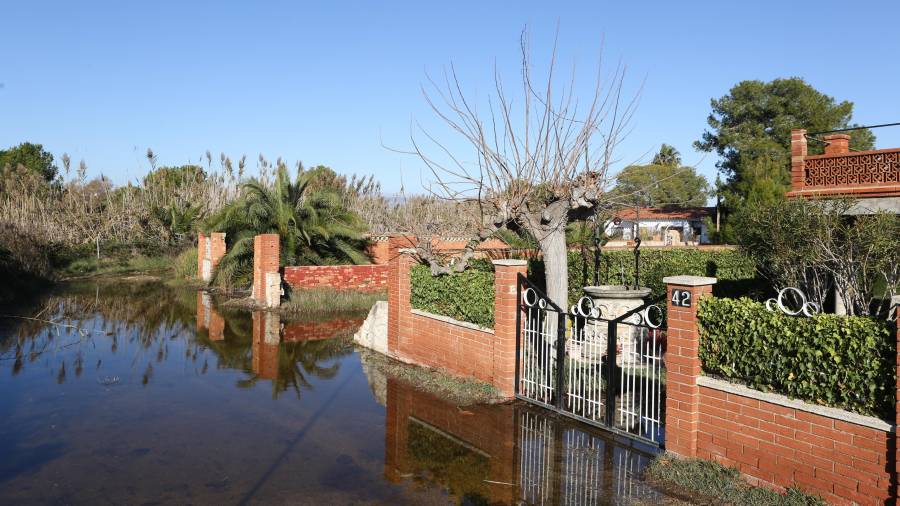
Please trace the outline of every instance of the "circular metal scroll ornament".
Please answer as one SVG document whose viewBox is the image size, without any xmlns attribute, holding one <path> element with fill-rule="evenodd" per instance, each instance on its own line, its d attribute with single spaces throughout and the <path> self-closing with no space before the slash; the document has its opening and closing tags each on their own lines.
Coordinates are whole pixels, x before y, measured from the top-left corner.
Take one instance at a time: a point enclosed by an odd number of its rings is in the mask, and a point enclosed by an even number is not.
<svg viewBox="0 0 900 506">
<path fill-rule="evenodd" d="M 652 305 L 646 307 L 642 310 L 632 315 L 631 320 L 632 324 L 639 326 L 645 326 L 652 329 L 656 329 L 660 328 L 663 322 L 663 311 L 658 305 Z M 656 315 L 658 318 L 654 321 L 652 314 L 652 309 L 656 309 Z"/>
<path fill-rule="evenodd" d="M 599 318 L 601 314 L 601 309 L 595 306 L 593 299 L 587 296 L 582 296 L 570 309 L 570 314 L 587 318 Z"/>
<path fill-rule="evenodd" d="M 522 297 L 522 301 L 525 306 L 529 307 L 533 307 L 538 303 L 539 298 L 536 291 L 531 288 L 526 288 L 523 292 Z"/>
<path fill-rule="evenodd" d="M 663 322 L 663 312 L 662 308 L 656 305 L 651 305 L 644 309 L 641 313 L 644 325 L 645 325 L 653 329 L 659 329 Z M 655 323 L 651 317 L 651 310 L 655 308 L 658 318 Z"/>
<path fill-rule="evenodd" d="M 811 317 L 821 312 L 820 306 L 816 303 L 808 300 L 805 294 L 799 289 L 795 287 L 787 287 L 780 290 L 777 297 L 766 300 L 765 307 L 770 311 L 775 311 L 774 306 L 776 306 L 785 314 L 792 316 L 798 316 L 802 314 L 808 317 Z M 786 305 L 785 295 L 792 292 L 800 302 L 799 308 L 792 309 Z"/>
</svg>

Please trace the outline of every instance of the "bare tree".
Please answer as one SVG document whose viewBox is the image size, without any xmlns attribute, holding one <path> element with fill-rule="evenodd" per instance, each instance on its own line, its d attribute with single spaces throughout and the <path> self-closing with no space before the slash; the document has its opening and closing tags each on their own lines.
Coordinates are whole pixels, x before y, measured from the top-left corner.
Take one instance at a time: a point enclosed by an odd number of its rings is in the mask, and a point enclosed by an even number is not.
<svg viewBox="0 0 900 506">
<path fill-rule="evenodd" d="M 635 109 L 639 92 L 630 98 L 623 98 L 624 65 L 617 65 L 608 80 L 604 79 L 602 64 L 598 64 L 592 91 L 583 101 L 577 96 L 574 66 L 567 80 L 557 78 L 556 43 L 544 76 L 536 77 L 531 59 L 527 32 L 523 31 L 521 39 L 521 87 L 515 97 L 509 94 L 496 68 L 494 72 L 494 95 L 488 98 L 485 111 L 480 110 L 475 100 L 465 95 L 454 67 L 445 72 L 441 83 L 429 78 L 423 92 L 428 104 L 440 120 L 473 150 L 474 160 L 468 162 L 463 153 L 454 152 L 448 143 L 420 126 L 411 136 L 412 149 L 407 152 L 418 156 L 436 180 L 429 190 L 435 198 L 474 203 L 480 226 L 453 267 L 445 265 L 421 241 L 416 250 L 436 274 L 462 270 L 480 242 L 494 235 L 503 227 L 523 229 L 537 240 L 545 265 L 548 296 L 563 308 L 567 305 L 568 277 L 565 231 L 570 220 L 586 218 L 614 204 L 606 191 L 611 181 L 610 168 L 615 161 L 614 150 L 625 134 Z"/>
</svg>

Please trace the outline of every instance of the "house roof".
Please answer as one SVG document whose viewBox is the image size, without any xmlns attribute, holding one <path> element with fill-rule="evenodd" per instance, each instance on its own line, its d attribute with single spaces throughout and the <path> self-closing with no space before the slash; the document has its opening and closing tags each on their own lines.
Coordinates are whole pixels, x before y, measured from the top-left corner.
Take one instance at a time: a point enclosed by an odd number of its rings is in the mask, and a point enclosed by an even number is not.
<svg viewBox="0 0 900 506">
<path fill-rule="evenodd" d="M 716 207 L 671 207 L 650 207 L 640 208 L 638 213 L 635 208 L 622 209 L 614 214 L 614 218 L 617 217 L 623 220 L 634 220 L 639 216 L 640 221 L 647 220 L 676 220 L 680 219 L 697 220 L 707 217 L 715 216 Z"/>
<path fill-rule="evenodd" d="M 452 237 L 432 238 L 432 244 L 435 250 L 442 251 L 452 251 L 463 250 L 469 242 L 469 239 L 460 237 L 454 238 Z M 496 238 L 491 238 L 482 242 L 476 247 L 476 251 L 495 250 L 509 250 L 509 245 L 500 239 Z"/>
</svg>

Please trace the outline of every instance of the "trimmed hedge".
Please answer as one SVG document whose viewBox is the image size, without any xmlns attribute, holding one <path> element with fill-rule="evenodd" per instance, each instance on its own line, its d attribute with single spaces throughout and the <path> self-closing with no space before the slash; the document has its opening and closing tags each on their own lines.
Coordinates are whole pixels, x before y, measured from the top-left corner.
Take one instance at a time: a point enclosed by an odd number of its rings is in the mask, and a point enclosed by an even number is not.
<svg viewBox="0 0 900 506">
<path fill-rule="evenodd" d="M 732 296 L 749 295 L 760 297 L 766 293 L 765 284 L 757 275 L 755 262 L 736 249 L 706 250 L 686 248 L 652 249 L 641 249 L 641 285 L 649 287 L 655 296 L 663 297 L 665 293 L 664 277 L 678 275 L 712 276 L 718 278 L 718 282 L 714 287 L 714 293 L 719 296 Z M 630 250 L 602 250 L 600 266 L 600 284 L 615 284 L 632 283 L 634 275 L 634 253 Z M 585 255 L 577 251 L 570 251 L 568 255 L 570 303 L 583 296 L 582 287 L 594 284 L 594 264 L 593 251 Z M 528 277 L 542 286 L 544 282 L 544 269 L 542 260 L 531 260 Z"/>
<path fill-rule="evenodd" d="M 895 361 L 896 342 L 891 325 L 886 322 L 865 317 L 850 317 L 825 314 L 810 317 L 792 317 L 776 311 L 768 311 L 763 304 L 745 298 L 733 299 L 706 297 L 698 303 L 698 319 L 700 330 L 700 356 L 705 372 L 763 391 L 770 391 L 817 404 L 830 406 L 891 420 L 895 411 L 896 381 Z"/>
<path fill-rule="evenodd" d="M 425 265 L 414 265 L 411 272 L 411 304 L 413 308 L 490 328 L 494 327 L 494 275 L 491 264 L 476 263 L 461 273 L 447 275 L 433 276 Z"/>
</svg>

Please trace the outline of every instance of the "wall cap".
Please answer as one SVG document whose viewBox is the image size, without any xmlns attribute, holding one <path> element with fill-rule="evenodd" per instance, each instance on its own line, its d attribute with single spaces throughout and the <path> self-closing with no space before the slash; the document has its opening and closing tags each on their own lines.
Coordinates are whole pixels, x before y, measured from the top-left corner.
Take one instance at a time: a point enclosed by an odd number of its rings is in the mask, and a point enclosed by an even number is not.
<svg viewBox="0 0 900 506">
<path fill-rule="evenodd" d="M 717 282 L 717 278 L 713 277 L 695 276 L 682 275 L 678 276 L 663 277 L 663 282 L 667 284 L 683 286 L 703 286 L 712 285 Z"/>
<path fill-rule="evenodd" d="M 491 261 L 494 266 L 527 266 L 528 261 L 523 259 L 499 259 Z"/>
<path fill-rule="evenodd" d="M 432 313 L 417 309 L 411 309 L 412 314 L 440 321 L 454 325 L 471 329 L 492 334 L 495 334 L 494 329 L 479 326 L 479 325 L 472 323 L 460 321 L 449 317 Z"/>
<path fill-rule="evenodd" d="M 895 432 L 895 426 L 878 418 L 855 413 L 841 409 L 825 406 L 810 404 L 800 400 L 792 399 L 780 394 L 759 391 L 745 386 L 701 375 L 697 380 L 698 386 L 705 387 L 763 401 L 774 404 L 807 412 L 834 419 L 887 432 Z"/>
<path fill-rule="evenodd" d="M 284 266 L 285 271 L 289 269 L 295 270 L 294 269 L 324 270 L 346 268 L 369 268 L 388 269 L 388 264 L 336 264 L 334 265 L 300 265 Z"/>
</svg>

